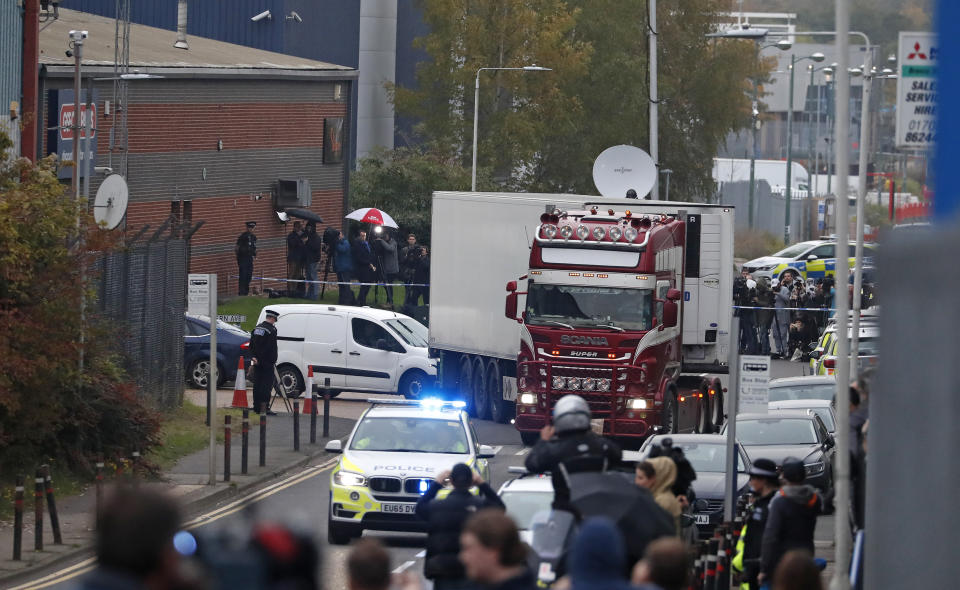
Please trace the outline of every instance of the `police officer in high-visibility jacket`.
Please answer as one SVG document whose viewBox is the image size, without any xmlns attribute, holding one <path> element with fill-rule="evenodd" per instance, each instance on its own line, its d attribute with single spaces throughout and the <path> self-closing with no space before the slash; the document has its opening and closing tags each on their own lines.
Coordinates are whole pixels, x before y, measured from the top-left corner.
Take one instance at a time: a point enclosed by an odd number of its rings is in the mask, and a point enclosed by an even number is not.
<svg viewBox="0 0 960 590">
<path fill-rule="evenodd" d="M 735 557 L 732 564 L 734 569 L 743 572 L 741 590 L 755 590 L 759 588 L 758 577 L 760 570 L 761 543 L 768 516 L 769 505 L 778 490 L 779 482 L 776 463 L 769 459 L 758 458 L 752 465 L 748 472 L 750 476 L 749 484 L 756 498 L 748 508 L 744 526 L 740 536 Z"/>
<path fill-rule="evenodd" d="M 274 367 L 278 357 L 277 330 L 275 324 L 279 315 L 276 311 L 267 309 L 265 313 L 265 320 L 254 329 L 251 335 L 250 345 L 252 357 L 251 364 L 254 368 L 254 388 L 253 392 L 254 408 L 257 412 L 265 412 L 270 415 L 275 414 L 269 410 L 270 394 L 274 384 Z"/>
</svg>

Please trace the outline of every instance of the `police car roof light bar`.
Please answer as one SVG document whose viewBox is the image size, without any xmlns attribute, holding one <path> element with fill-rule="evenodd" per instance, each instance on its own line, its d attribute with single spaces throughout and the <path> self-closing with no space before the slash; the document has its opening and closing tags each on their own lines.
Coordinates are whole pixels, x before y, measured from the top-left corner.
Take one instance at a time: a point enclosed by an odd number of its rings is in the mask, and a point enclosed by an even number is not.
<svg viewBox="0 0 960 590">
<path fill-rule="evenodd" d="M 434 409 L 445 407 L 450 407 L 460 409 L 466 407 L 466 402 L 459 400 L 444 400 L 437 398 L 429 398 L 418 400 L 396 399 L 390 399 L 368 398 L 367 403 L 374 405 L 416 406 Z"/>
</svg>

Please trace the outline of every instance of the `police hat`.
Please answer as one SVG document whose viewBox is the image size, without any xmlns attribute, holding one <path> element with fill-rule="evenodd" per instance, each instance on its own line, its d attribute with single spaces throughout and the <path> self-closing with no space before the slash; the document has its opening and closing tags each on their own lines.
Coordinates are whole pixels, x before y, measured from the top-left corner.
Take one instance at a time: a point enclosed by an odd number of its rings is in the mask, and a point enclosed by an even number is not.
<svg viewBox="0 0 960 590">
<path fill-rule="evenodd" d="M 749 475 L 753 476 L 777 479 L 778 476 L 776 463 L 769 459 L 763 458 L 759 458 L 754 461 L 748 472 Z"/>
<path fill-rule="evenodd" d="M 279 318 L 279 313 L 273 310 L 266 310 L 265 312 L 265 316 L 267 317 L 271 317 L 275 319 Z"/>
<path fill-rule="evenodd" d="M 246 225 L 246 227 L 251 229 L 255 228 L 256 224 L 257 224 L 256 221 L 247 221 L 245 225 Z"/>
</svg>

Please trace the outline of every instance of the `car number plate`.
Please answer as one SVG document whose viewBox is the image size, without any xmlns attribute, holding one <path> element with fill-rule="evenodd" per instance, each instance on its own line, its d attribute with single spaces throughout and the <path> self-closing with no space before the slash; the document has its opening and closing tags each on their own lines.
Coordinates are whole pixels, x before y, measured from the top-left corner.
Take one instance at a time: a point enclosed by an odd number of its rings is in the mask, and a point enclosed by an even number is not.
<svg viewBox="0 0 960 590">
<path fill-rule="evenodd" d="M 384 503 L 382 506 L 382 512 L 387 513 L 414 514 L 415 512 L 416 504 Z"/>
<path fill-rule="evenodd" d="M 710 514 L 695 514 L 695 523 L 698 525 L 708 525 L 710 522 Z"/>
</svg>

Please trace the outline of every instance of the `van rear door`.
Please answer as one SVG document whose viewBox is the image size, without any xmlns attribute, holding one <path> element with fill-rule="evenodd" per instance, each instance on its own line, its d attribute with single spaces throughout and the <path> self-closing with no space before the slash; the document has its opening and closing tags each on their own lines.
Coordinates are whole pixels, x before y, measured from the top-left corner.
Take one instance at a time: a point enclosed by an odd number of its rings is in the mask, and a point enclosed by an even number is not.
<svg viewBox="0 0 960 590">
<path fill-rule="evenodd" d="M 306 330 L 303 351 L 304 367 L 313 366 L 314 374 L 314 383 L 320 387 L 324 386 L 324 380 L 329 378 L 331 388 L 342 389 L 345 385 L 345 375 L 347 350 L 346 343 L 346 318 L 344 314 L 319 312 L 306 315 Z"/>
</svg>

